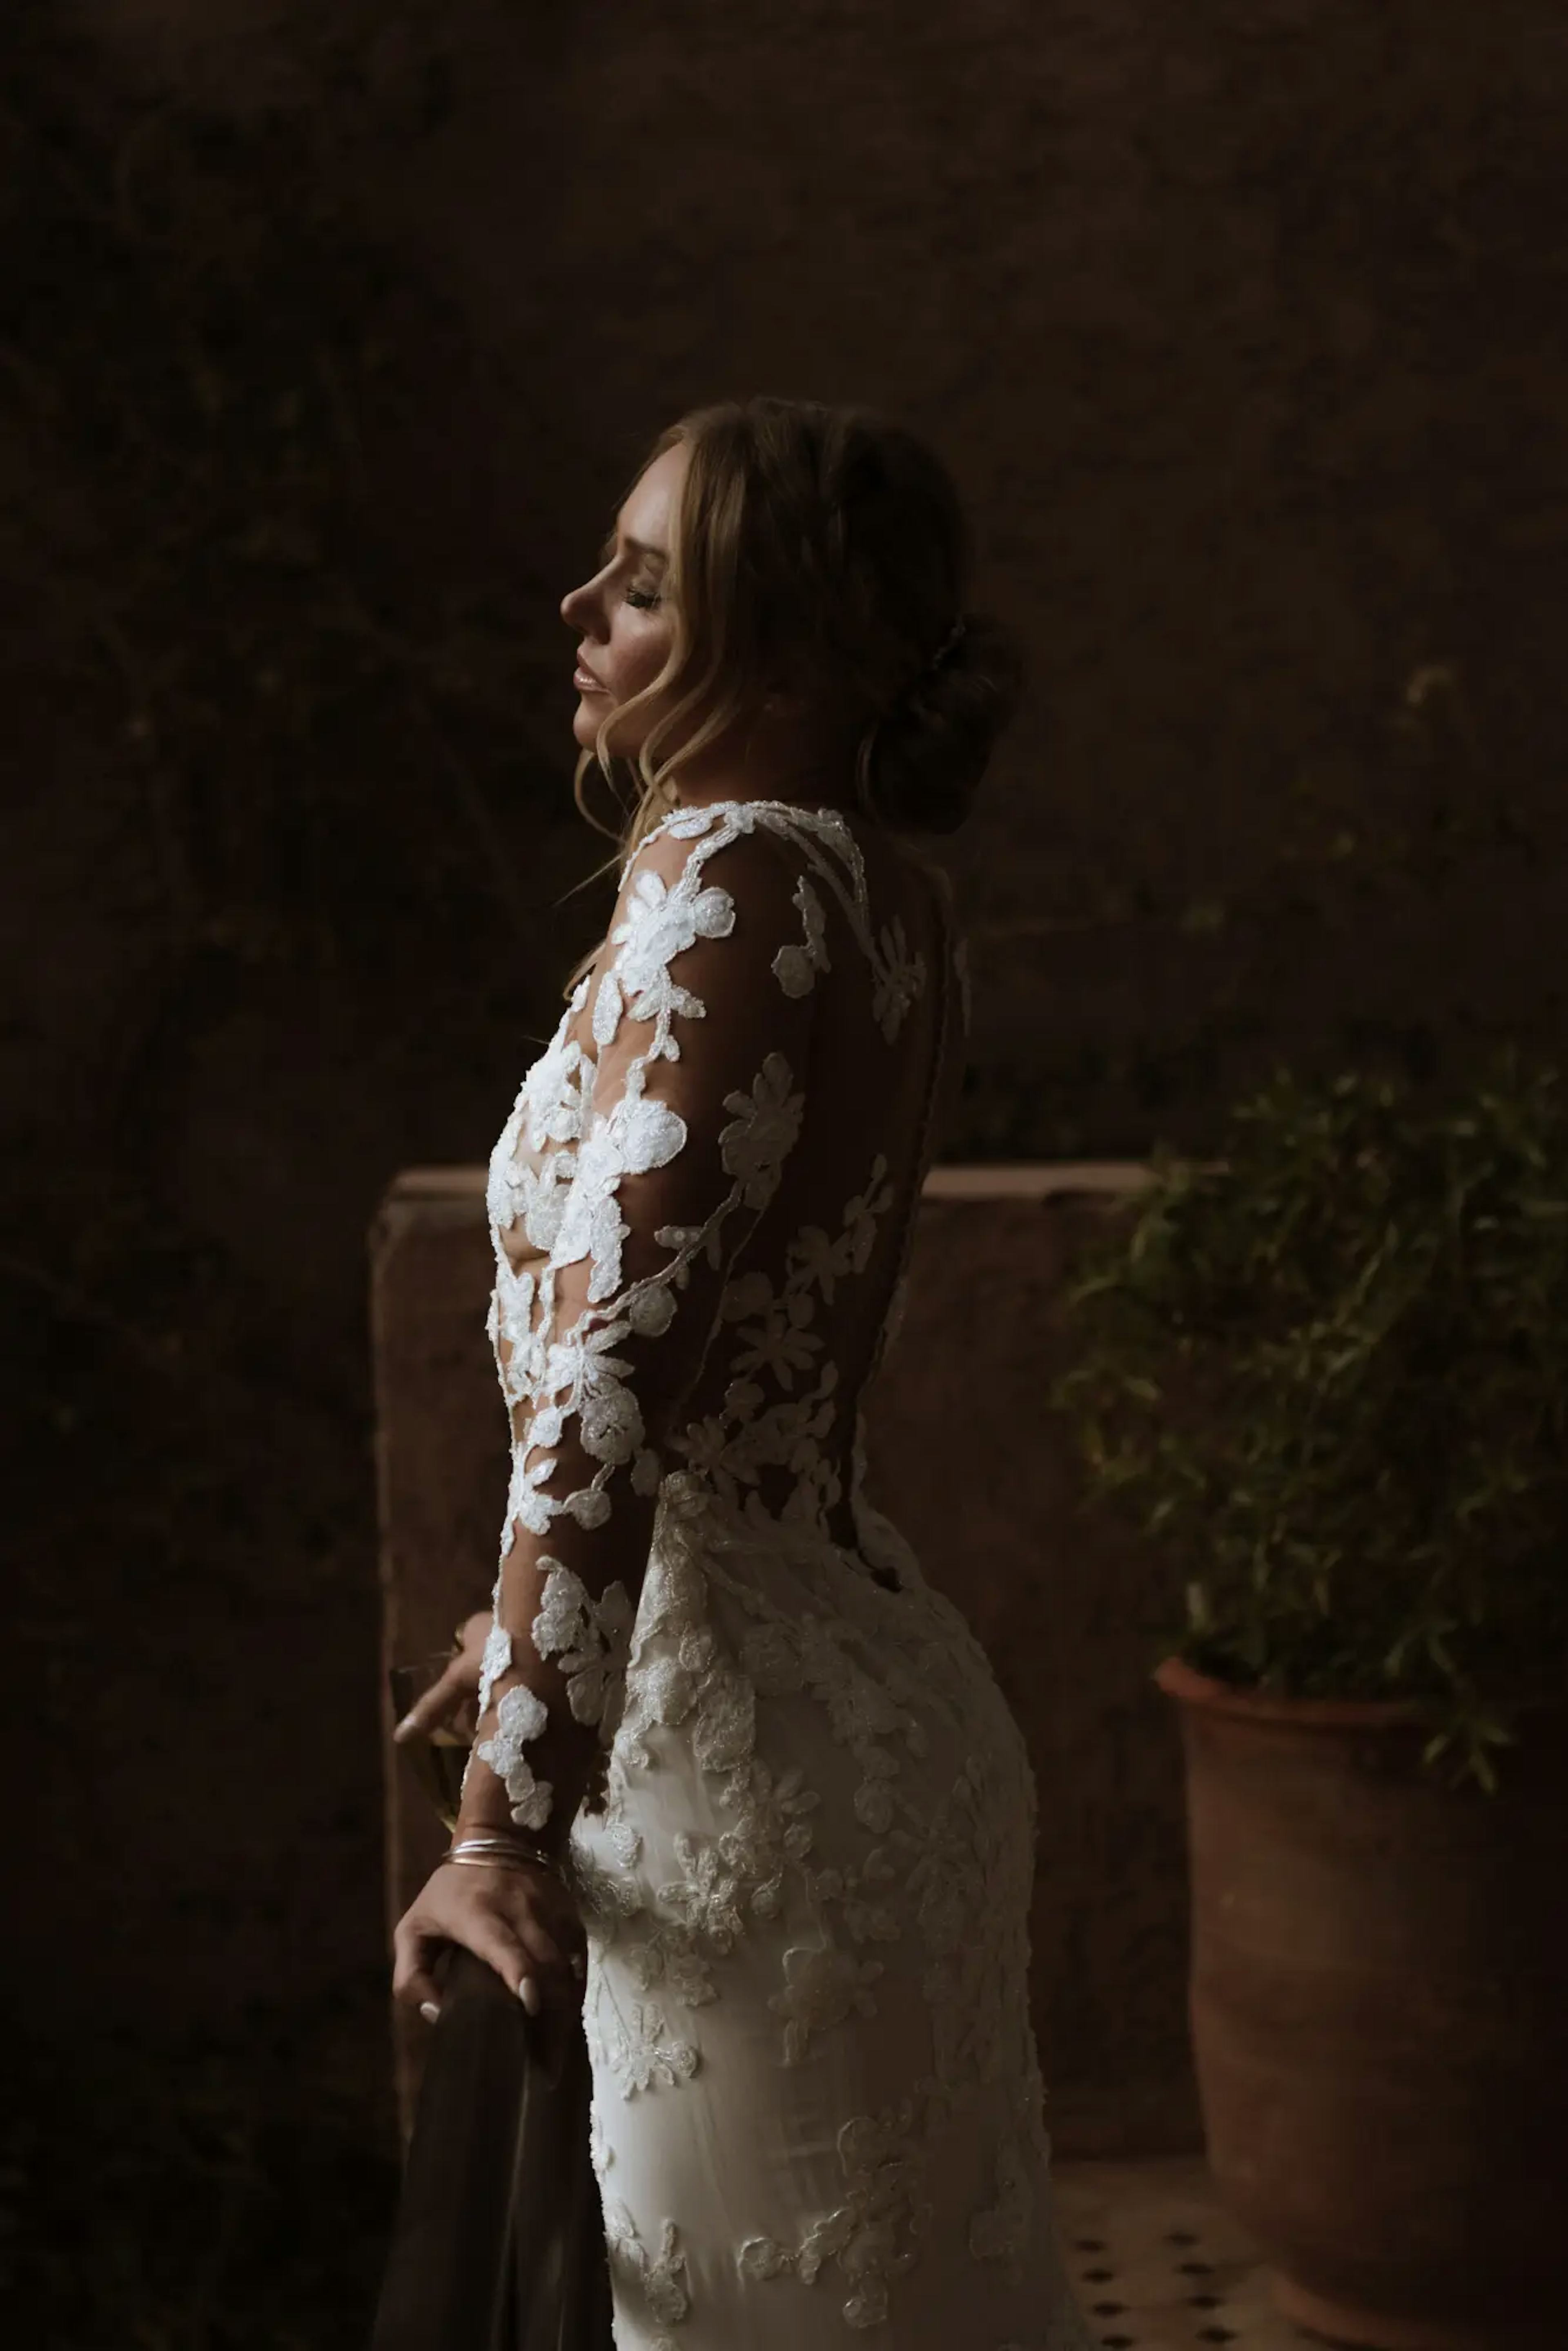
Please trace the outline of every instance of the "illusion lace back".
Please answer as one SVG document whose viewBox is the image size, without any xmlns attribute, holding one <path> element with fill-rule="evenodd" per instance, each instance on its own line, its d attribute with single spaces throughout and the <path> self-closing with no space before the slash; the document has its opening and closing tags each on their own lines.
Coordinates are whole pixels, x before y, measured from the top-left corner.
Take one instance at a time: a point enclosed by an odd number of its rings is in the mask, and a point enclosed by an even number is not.
<svg viewBox="0 0 1568 2351">
<path fill-rule="evenodd" d="M 594 2078 L 593 2129 L 622 2351 L 801 2351 L 841 2338 L 907 2351 L 1084 2351 L 1090 2341 L 1065 2284 L 1051 2217 L 1046 2132 L 1026 1986 L 1035 1793 L 1019 1731 L 963 1617 L 926 1583 L 907 1541 L 862 1492 L 863 1397 L 897 1323 L 913 1216 L 946 1093 L 963 1061 L 964 978 L 938 875 L 831 810 L 750 799 L 677 810 L 628 859 L 607 940 L 520 1092 L 491 1160 L 488 1204 L 497 1264 L 489 1329 L 514 1428 L 513 1468 L 476 1752 L 505 1783 L 514 1820 L 542 1828 L 554 1792 L 540 1759 L 565 1728 L 599 1744 L 601 1782 L 571 1830 L 591 1947 L 583 2020 Z"/>
</svg>

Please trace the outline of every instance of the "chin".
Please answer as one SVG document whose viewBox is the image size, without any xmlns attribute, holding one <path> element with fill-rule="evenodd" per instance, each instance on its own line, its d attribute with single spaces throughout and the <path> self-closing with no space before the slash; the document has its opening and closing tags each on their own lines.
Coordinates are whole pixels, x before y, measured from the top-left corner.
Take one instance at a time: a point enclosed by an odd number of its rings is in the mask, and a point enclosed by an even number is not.
<svg viewBox="0 0 1568 2351">
<path fill-rule="evenodd" d="M 592 750 L 599 726 L 604 715 L 602 696 L 580 696 L 572 718 L 572 732 L 580 747 Z"/>
</svg>

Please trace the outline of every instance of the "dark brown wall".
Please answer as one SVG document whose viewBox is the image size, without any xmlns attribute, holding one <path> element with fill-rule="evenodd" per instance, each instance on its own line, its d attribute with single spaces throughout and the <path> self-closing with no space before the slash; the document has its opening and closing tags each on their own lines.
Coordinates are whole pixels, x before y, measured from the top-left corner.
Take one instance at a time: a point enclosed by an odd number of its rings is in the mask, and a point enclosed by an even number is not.
<svg viewBox="0 0 1568 2351">
<path fill-rule="evenodd" d="M 1498 1029 L 1560 1043 L 1568 373 L 1568 53 L 1552 1 L 1019 0 L 747 10 L 708 0 L 541 12 L 487 0 L 126 0 L 88 12 L 59 4 L 7 10 L 0 69 L 9 283 L 0 389 L 0 552 L 7 575 L 5 1060 L 17 1614 L 9 1670 L 39 1709 L 11 1782 L 40 1792 L 13 1820 L 21 1882 L 49 1885 L 50 1965 L 27 1938 L 10 1961 L 37 2038 L 118 2029 L 155 2053 L 192 2030 L 280 2052 L 276 2079 L 351 2048 L 364 2083 L 382 2066 L 372 1528 L 362 1236 L 397 1167 L 483 1157 L 603 894 L 561 895 L 597 853 L 567 805 L 570 639 L 555 612 L 651 434 L 692 401 L 759 387 L 884 402 L 939 440 L 974 507 L 989 597 L 1027 631 L 1036 685 L 982 813 L 952 850 L 975 941 L 976 1063 L 956 1155 L 1141 1155 L 1158 1134 L 1195 1148 L 1270 1059 L 1385 1055 L 1437 1083 Z"/>
</svg>

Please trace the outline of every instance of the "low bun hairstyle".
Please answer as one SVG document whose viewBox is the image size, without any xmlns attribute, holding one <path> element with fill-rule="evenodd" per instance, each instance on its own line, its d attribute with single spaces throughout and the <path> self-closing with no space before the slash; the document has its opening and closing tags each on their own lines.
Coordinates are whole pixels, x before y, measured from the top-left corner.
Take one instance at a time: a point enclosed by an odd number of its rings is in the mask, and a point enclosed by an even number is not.
<svg viewBox="0 0 1568 2351">
<path fill-rule="evenodd" d="M 670 809 L 679 764 L 755 714 L 781 681 L 803 699 L 817 700 L 854 747 L 854 797 L 865 815 L 897 833 L 949 834 L 962 825 L 1023 687 L 1020 642 L 1000 621 L 967 607 L 972 541 L 956 488 L 945 463 L 912 430 L 870 408 L 759 396 L 695 409 L 660 435 L 633 478 L 674 444 L 687 444 L 687 467 L 665 573 L 676 622 L 670 660 L 645 693 L 664 702 L 633 763 L 636 803 L 620 837 L 625 852 Z M 577 797 L 593 763 L 616 786 L 608 734 L 622 704 L 578 765 Z"/>
<path fill-rule="evenodd" d="M 1014 633 L 986 615 L 963 612 L 950 638 L 866 731 L 857 761 L 856 799 L 863 810 L 894 831 L 930 833 L 954 832 L 966 820 L 999 737 L 1015 714 L 1024 678 L 1021 656 Z"/>
</svg>

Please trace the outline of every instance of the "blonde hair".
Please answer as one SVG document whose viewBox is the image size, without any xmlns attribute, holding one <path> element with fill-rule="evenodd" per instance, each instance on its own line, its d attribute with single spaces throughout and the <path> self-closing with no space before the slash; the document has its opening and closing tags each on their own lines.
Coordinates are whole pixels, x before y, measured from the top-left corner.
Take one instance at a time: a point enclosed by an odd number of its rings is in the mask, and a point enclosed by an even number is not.
<svg viewBox="0 0 1568 2351">
<path fill-rule="evenodd" d="M 855 800 L 862 814 L 897 832 L 951 832 L 964 820 L 998 737 L 1016 710 L 1024 673 L 1018 638 L 992 617 L 965 611 L 972 544 L 957 490 L 944 462 L 911 430 L 868 408 L 760 396 L 694 409 L 657 436 L 628 488 L 668 449 L 685 444 L 689 455 L 664 580 L 674 612 L 672 650 L 657 678 L 607 715 L 574 769 L 574 799 L 586 821 L 618 842 L 597 873 L 623 862 L 674 806 L 679 767 L 758 714 L 768 690 L 782 681 L 841 720 L 855 742 Z M 611 752 L 612 733 L 664 696 L 669 705 L 654 719 L 632 762 Z M 596 768 L 626 811 L 618 828 L 604 824 L 585 803 L 583 784 Z M 599 951 L 596 946 L 572 972 L 568 996 Z"/>
</svg>

